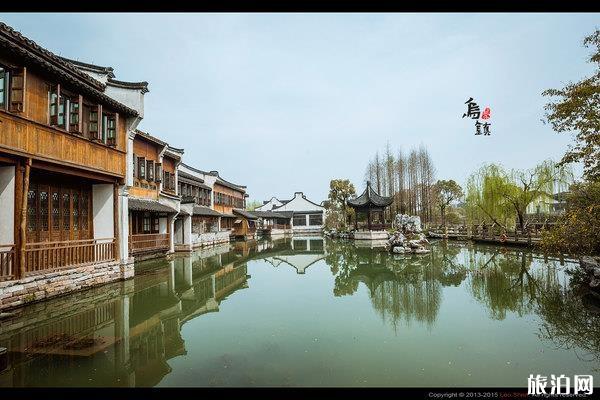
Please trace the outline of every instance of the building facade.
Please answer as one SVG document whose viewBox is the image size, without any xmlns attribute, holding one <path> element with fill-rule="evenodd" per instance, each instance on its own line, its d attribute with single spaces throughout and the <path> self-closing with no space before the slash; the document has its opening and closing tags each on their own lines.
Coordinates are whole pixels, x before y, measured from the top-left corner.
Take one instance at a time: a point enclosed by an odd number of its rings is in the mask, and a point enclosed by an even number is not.
<svg viewBox="0 0 600 400">
<path fill-rule="evenodd" d="M 127 132 L 137 125 L 141 117 L 140 112 L 112 98 L 112 83 L 102 82 L 83 72 L 77 65 L 46 50 L 6 25 L 0 23 L 0 222 L 0 279 L 1 309 L 53 296 L 81 287 L 86 287 L 132 276 L 133 270 L 127 252 L 123 253 L 127 239 L 121 223 L 123 212 L 122 192 L 126 184 L 127 166 Z M 47 276 L 59 272 L 61 276 L 48 285 Z"/>
<path fill-rule="evenodd" d="M 161 140 L 143 131 L 137 130 L 129 136 L 132 151 L 131 186 L 128 193 L 129 251 L 131 255 L 143 258 L 156 255 L 167 254 L 174 252 L 174 229 L 175 219 L 180 211 L 180 198 L 178 194 L 177 173 L 183 150 L 174 148 Z"/>
<path fill-rule="evenodd" d="M 229 242 L 232 229 L 222 225 L 223 218 L 231 218 L 214 209 L 214 193 L 213 189 L 217 180 L 217 172 L 207 172 L 197 169 L 181 162 L 178 169 L 180 193 L 182 198 L 181 214 L 186 214 L 176 226 L 176 246 L 183 251 L 188 251 L 197 247 Z"/>
<path fill-rule="evenodd" d="M 309 200 L 302 192 L 295 192 L 294 197 L 288 201 L 282 201 L 282 205 L 272 207 L 271 211 L 279 213 L 291 212 L 292 220 L 292 229 L 294 233 L 319 233 L 322 231 L 325 218 L 325 208 L 322 206 Z"/>
</svg>

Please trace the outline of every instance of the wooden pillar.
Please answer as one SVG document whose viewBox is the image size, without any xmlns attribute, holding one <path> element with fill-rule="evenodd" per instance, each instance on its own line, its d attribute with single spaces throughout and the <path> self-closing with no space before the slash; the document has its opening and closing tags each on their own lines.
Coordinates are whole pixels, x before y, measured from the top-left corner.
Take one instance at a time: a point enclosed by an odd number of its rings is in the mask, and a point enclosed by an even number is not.
<svg viewBox="0 0 600 400">
<path fill-rule="evenodd" d="M 31 158 L 28 158 L 25 163 L 23 175 L 23 182 L 21 200 L 21 210 L 19 244 L 18 252 L 19 256 L 19 278 L 24 278 L 26 274 L 26 256 L 25 252 L 26 242 L 27 210 L 27 204 L 30 176 Z"/>
<path fill-rule="evenodd" d="M 114 185 L 113 196 L 113 209 L 114 231 L 114 256 L 116 260 L 120 260 L 120 243 L 121 237 L 120 239 L 119 218 L 119 186 L 117 181 Z"/>
<path fill-rule="evenodd" d="M 21 215 L 22 217 L 21 208 L 22 204 L 24 171 L 21 159 L 17 159 L 15 166 L 15 177 L 14 210 L 14 242 L 13 273 L 17 278 L 21 270 L 20 269 L 21 229 Z"/>
<path fill-rule="evenodd" d="M 357 226 L 358 215 L 358 211 L 359 210 L 355 209 L 354 218 L 354 227 L 355 231 L 359 230 L 357 228 L 358 224 Z"/>
<path fill-rule="evenodd" d="M 369 232 L 371 229 L 371 211 L 369 208 L 367 211 L 367 218 Z"/>
</svg>

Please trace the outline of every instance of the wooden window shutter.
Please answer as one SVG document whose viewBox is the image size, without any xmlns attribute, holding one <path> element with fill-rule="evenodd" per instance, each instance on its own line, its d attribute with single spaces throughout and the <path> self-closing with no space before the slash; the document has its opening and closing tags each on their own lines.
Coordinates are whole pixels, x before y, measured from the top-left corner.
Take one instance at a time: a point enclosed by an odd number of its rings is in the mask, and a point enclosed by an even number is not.
<svg viewBox="0 0 600 400">
<path fill-rule="evenodd" d="M 154 166 L 154 162 L 151 160 L 147 160 L 146 173 L 148 182 L 149 181 L 154 181 L 154 171 L 155 173 Z"/>
<path fill-rule="evenodd" d="M 157 182 L 161 182 L 162 180 L 162 164 L 160 163 L 156 163 L 155 166 L 155 181 Z"/>
<path fill-rule="evenodd" d="M 90 139 L 95 140 L 99 140 L 100 136 L 100 126 L 101 114 L 99 113 L 100 109 L 99 110 L 100 106 L 95 107 L 91 106 L 89 112 L 89 131 Z"/>
<path fill-rule="evenodd" d="M 138 170 L 137 172 L 138 166 L 138 160 L 136 155 L 134 152 L 133 157 L 133 178 L 136 178 L 138 175 Z"/>
<path fill-rule="evenodd" d="M 138 170 L 139 178 L 142 179 L 146 179 L 145 167 L 145 158 L 143 157 L 139 157 L 138 160 Z"/>
<path fill-rule="evenodd" d="M 119 115 L 120 114 L 116 113 L 114 115 L 114 130 L 112 134 L 113 135 L 110 144 L 115 147 L 117 146 L 118 140 L 117 142 L 118 137 L 119 127 Z"/>
<path fill-rule="evenodd" d="M 25 106 L 26 73 L 26 68 L 24 67 L 15 71 L 14 71 L 11 79 L 10 98 L 10 105 L 9 110 L 12 112 L 24 112 Z"/>
<path fill-rule="evenodd" d="M 71 96 L 69 99 L 69 109 L 67 110 L 68 116 L 69 125 L 68 127 L 70 132 L 81 134 L 82 130 L 81 120 L 82 118 L 82 107 L 83 99 L 81 95 L 76 96 Z"/>
<path fill-rule="evenodd" d="M 60 84 L 55 85 L 51 85 L 49 88 L 48 104 L 49 110 L 49 124 L 52 126 L 56 126 L 58 123 L 59 104 L 60 92 Z"/>
<path fill-rule="evenodd" d="M 101 141 L 103 140 L 102 133 L 103 129 L 102 124 L 102 105 L 98 105 L 96 109 L 97 109 L 97 126 L 96 139 Z"/>
<path fill-rule="evenodd" d="M 78 124 L 77 131 L 81 134 L 83 134 L 83 97 L 84 96 L 80 95 L 78 97 L 78 104 L 79 104 L 78 108 L 79 114 L 78 119 L 79 123 Z"/>
</svg>

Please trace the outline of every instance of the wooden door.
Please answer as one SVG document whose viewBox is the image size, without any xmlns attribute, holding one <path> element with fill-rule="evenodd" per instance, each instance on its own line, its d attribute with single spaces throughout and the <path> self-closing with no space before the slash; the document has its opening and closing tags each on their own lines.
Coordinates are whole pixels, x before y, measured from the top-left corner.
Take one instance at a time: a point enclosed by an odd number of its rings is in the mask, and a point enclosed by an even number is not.
<svg viewBox="0 0 600 400">
<path fill-rule="evenodd" d="M 27 243 L 53 241 L 51 242 L 92 239 L 91 185 L 85 185 L 76 186 L 53 182 L 49 183 L 31 182 L 28 194 L 27 223 Z"/>
</svg>

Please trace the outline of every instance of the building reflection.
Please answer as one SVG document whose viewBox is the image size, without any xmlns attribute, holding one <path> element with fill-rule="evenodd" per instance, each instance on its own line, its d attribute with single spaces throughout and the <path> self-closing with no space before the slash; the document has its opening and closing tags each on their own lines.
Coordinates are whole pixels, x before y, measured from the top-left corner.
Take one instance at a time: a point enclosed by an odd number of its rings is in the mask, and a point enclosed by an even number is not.
<svg viewBox="0 0 600 400">
<path fill-rule="evenodd" d="M 18 317 L 4 321 L 0 329 L 0 345 L 9 351 L 8 368 L 0 374 L 0 386 L 155 386 L 171 369 L 167 361 L 177 356 L 186 354 L 185 342 L 181 335 L 182 326 L 187 322 L 208 312 L 218 312 L 220 303 L 241 289 L 248 287 L 247 265 L 243 258 L 229 251 L 229 245 L 198 252 L 194 256 L 165 261 L 167 267 L 151 269 L 131 280 L 94 289 L 85 292 L 24 308 Z"/>
<path fill-rule="evenodd" d="M 262 259 L 277 268 L 290 267 L 298 274 L 305 274 L 309 268 L 320 261 L 325 259 L 326 255 L 325 242 L 323 238 L 318 236 L 314 236 L 298 237 L 296 236 L 292 238 L 283 238 L 250 244 L 242 242 L 236 243 L 236 249 L 243 252 L 253 259 Z"/>
</svg>

